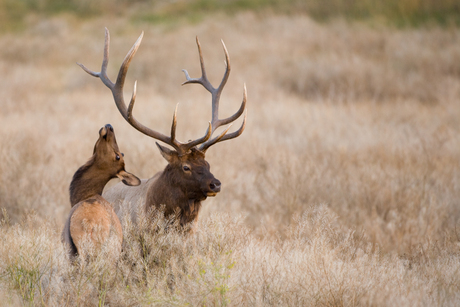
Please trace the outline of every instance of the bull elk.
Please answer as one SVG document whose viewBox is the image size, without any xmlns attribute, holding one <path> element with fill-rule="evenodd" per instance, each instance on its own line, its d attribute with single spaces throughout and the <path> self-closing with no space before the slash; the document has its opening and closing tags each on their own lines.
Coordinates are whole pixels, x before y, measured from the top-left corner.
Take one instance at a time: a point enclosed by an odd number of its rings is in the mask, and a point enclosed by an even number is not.
<svg viewBox="0 0 460 307">
<path fill-rule="evenodd" d="M 129 124 L 140 132 L 172 147 L 173 150 L 156 143 L 162 156 L 168 163 L 165 169 L 149 179 L 143 179 L 138 187 L 129 188 L 118 184 L 104 193 L 104 197 L 113 203 L 117 214 L 120 218 L 126 214 L 131 214 L 132 221 L 136 222 L 138 214 L 145 214 L 152 208 L 165 205 L 165 216 L 176 214 L 180 221 L 181 227 L 197 220 L 202 201 L 219 193 L 221 189 L 221 183 L 210 171 L 210 165 L 205 159 L 205 153 L 209 147 L 219 142 L 235 138 L 242 134 L 246 121 L 246 113 L 239 129 L 231 133 L 227 133 L 231 125 L 218 135 L 211 138 L 216 129 L 224 125 L 230 124 L 240 117 L 245 109 L 247 96 L 245 84 L 244 87 L 242 104 L 236 113 L 227 118 L 219 119 L 219 102 L 221 93 L 228 79 L 230 71 L 230 59 L 224 43 L 222 42 L 226 60 L 226 69 L 220 85 L 216 88 L 212 86 L 207 77 L 200 44 L 197 37 L 196 42 L 198 47 L 202 76 L 198 78 L 191 78 L 186 70 L 183 70 L 186 80 L 183 84 L 199 83 L 212 94 L 212 118 L 204 137 L 182 143 L 176 139 L 177 105 L 173 116 L 170 137 L 145 126 L 134 118 L 133 111 L 136 95 L 136 81 L 130 103 L 127 108 L 123 96 L 123 87 L 129 65 L 140 45 L 143 35 L 143 31 L 128 53 L 120 67 L 116 83 L 112 82 L 107 75 L 107 68 L 109 57 L 109 49 L 110 35 L 106 27 L 104 53 L 101 72 L 93 72 L 83 65 L 78 63 L 88 74 L 100 78 L 105 85 L 111 90 L 116 106 L 123 117 Z"/>
<path fill-rule="evenodd" d="M 99 138 L 94 146 L 93 155 L 85 164 L 78 169 L 74 175 L 69 188 L 71 205 L 72 207 L 69 216 L 66 221 L 62 235 L 62 238 L 68 247 L 71 256 L 84 255 L 83 243 L 89 241 L 95 248 L 100 249 L 102 245 L 115 236 L 116 248 L 116 252 L 121 252 L 121 247 L 123 238 L 121 224 L 110 203 L 101 196 L 105 186 L 111 178 L 119 177 L 125 185 L 135 186 L 140 184 L 140 179 L 134 175 L 125 171 L 125 166 L 123 155 L 119 150 L 115 137 L 114 131 L 112 126 L 108 124 L 99 130 Z"/>
</svg>

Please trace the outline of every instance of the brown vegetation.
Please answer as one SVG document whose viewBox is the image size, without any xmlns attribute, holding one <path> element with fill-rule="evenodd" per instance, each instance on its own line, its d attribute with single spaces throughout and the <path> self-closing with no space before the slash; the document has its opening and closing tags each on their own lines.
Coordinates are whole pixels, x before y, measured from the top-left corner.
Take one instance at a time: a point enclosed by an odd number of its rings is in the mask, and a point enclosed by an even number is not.
<svg viewBox="0 0 460 307">
<path fill-rule="evenodd" d="M 454 306 L 459 304 L 460 140 L 460 31 L 456 28 L 398 30 L 350 24 L 339 21 L 321 26 L 305 16 L 258 16 L 246 13 L 232 17 L 216 16 L 187 27 L 133 24 L 121 19 L 97 19 L 80 23 L 65 17 L 42 21 L 31 18 L 26 32 L 16 35 L 5 34 L 0 39 L 1 103 L 0 128 L 0 206 L 7 209 L 11 222 L 0 227 L 0 295 L 13 304 L 20 302 L 49 305 L 101 303 L 143 305 L 305 305 Z M 176 232 L 162 233 L 163 219 L 155 219 L 159 233 L 147 233 L 144 228 L 125 232 L 125 241 L 130 242 L 116 271 L 100 258 L 77 272 L 67 265 L 58 233 L 69 210 L 67 185 L 82 156 L 88 156 L 93 131 L 109 120 L 117 129 L 117 136 L 129 154 L 125 159 L 135 173 L 145 178 L 165 166 L 152 141 L 133 130 L 113 106 L 112 96 L 73 63 L 87 59 L 89 68 L 99 66 L 104 25 L 118 38 L 112 42 L 111 75 L 141 29 L 146 37 L 126 80 L 128 89 L 139 78 L 136 118 L 160 131 L 169 131 L 171 111 L 180 101 L 178 139 L 193 139 L 200 135 L 211 113 L 203 114 L 209 98 L 199 87 L 181 88 L 182 70 L 196 63 L 196 54 L 191 52 L 196 34 L 206 46 L 205 55 L 210 81 L 221 77 L 219 38 L 224 40 L 232 57 L 233 71 L 223 95 L 222 114 L 232 114 L 240 102 L 240 84 L 248 83 L 248 123 L 244 134 L 237 141 L 221 143 L 207 157 L 215 175 L 225 184 L 218 196 L 204 203 L 195 234 L 187 239 Z M 32 211 L 40 214 L 15 225 Z M 190 75 L 199 75 L 198 64 Z"/>
</svg>

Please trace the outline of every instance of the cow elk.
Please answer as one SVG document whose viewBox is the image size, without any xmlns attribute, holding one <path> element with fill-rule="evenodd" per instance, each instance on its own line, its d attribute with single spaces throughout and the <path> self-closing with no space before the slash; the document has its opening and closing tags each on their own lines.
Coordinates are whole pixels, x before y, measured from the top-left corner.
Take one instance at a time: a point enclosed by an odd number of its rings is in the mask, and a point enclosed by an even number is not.
<svg viewBox="0 0 460 307">
<path fill-rule="evenodd" d="M 121 179 L 124 184 L 134 186 L 140 184 L 140 180 L 132 174 L 125 171 L 125 166 L 123 156 L 118 147 L 112 126 L 108 124 L 100 129 L 99 134 L 99 138 L 94 146 L 93 155 L 85 164 L 78 169 L 74 175 L 70 185 L 70 199 L 72 207 L 68 218 L 66 221 L 62 235 L 62 239 L 69 248 L 70 256 L 73 257 L 78 254 L 83 257 L 86 253 L 85 244 L 89 244 L 97 250 L 101 249 L 103 245 L 110 241 L 115 242 L 114 250 L 115 254 L 120 254 L 123 238 L 121 224 L 110 203 L 101 196 L 105 186 L 110 179 L 117 177 Z"/>
<path fill-rule="evenodd" d="M 246 108 L 246 87 L 244 87 L 242 104 L 236 113 L 227 118 L 220 119 L 218 114 L 220 95 L 228 79 L 230 71 L 230 59 L 224 43 L 222 43 L 226 59 L 226 69 L 220 85 L 215 89 L 207 78 L 200 44 L 197 37 L 196 42 L 198 47 L 202 76 L 198 78 L 191 78 L 186 70 L 184 70 L 186 80 L 183 84 L 199 83 L 212 94 L 212 118 L 204 137 L 182 143 L 176 139 L 177 105 L 173 116 L 170 137 L 145 126 L 134 118 L 133 111 L 136 95 L 136 88 L 137 80 L 134 86 L 134 91 L 129 106 L 124 103 L 123 88 L 129 65 L 137 50 L 143 37 L 143 32 L 126 56 L 120 68 L 115 84 L 107 76 L 110 36 L 106 28 L 104 54 L 101 72 L 94 72 L 79 64 L 89 74 L 100 79 L 111 90 L 116 105 L 123 118 L 133 127 L 144 134 L 171 146 L 173 150 L 156 143 L 162 156 L 167 160 L 168 164 L 165 169 L 149 179 L 144 179 L 139 187 L 125 187 L 119 184 L 104 193 L 104 197 L 113 203 L 117 214 L 121 218 L 126 214 L 130 214 L 132 221 L 136 223 L 138 214 L 146 214 L 152 209 L 164 206 L 165 217 L 175 213 L 180 220 L 180 225 L 183 226 L 196 221 L 203 201 L 208 197 L 216 196 L 221 190 L 221 183 L 210 171 L 210 165 L 205 159 L 205 153 L 209 147 L 219 142 L 235 138 L 242 134 L 246 121 L 246 114 L 239 129 L 231 133 L 227 133 L 231 125 L 218 135 L 212 138 L 213 133 L 221 126 L 230 124 L 240 117 Z"/>
</svg>

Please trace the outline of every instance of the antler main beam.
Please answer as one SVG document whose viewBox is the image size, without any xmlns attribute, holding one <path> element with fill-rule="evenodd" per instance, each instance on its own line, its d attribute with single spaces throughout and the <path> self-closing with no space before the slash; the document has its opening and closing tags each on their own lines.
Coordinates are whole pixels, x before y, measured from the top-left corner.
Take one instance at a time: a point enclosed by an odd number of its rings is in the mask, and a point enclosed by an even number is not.
<svg viewBox="0 0 460 307">
<path fill-rule="evenodd" d="M 202 74 L 200 78 L 191 78 L 187 70 L 183 69 L 187 81 L 183 82 L 182 85 L 194 83 L 201 84 L 205 89 L 211 93 L 212 97 L 212 118 L 211 123 L 212 129 L 212 133 L 221 126 L 231 123 L 240 117 L 244 111 L 246 106 L 247 94 L 246 86 L 244 84 L 243 100 L 239 110 L 234 114 L 227 118 L 219 119 L 218 115 L 219 111 L 219 104 L 220 98 L 223 88 L 226 84 L 231 70 L 230 59 L 225 43 L 221 40 L 225 56 L 226 69 L 220 85 L 216 88 L 214 88 L 207 77 L 200 43 L 197 36 L 196 41 L 199 53 L 201 70 Z M 226 135 L 230 127 L 229 127 L 220 135 L 210 140 L 208 140 L 201 145 L 200 150 L 205 151 L 211 146 L 216 143 L 222 141 L 238 137 L 244 131 L 246 122 L 246 113 L 243 122 L 240 128 L 236 131 Z"/>
</svg>

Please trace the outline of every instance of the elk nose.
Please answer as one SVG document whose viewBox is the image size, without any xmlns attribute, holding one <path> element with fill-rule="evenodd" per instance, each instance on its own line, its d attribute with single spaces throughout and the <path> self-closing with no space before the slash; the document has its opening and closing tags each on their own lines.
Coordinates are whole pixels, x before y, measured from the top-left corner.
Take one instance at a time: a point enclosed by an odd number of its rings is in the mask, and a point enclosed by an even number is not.
<svg viewBox="0 0 460 307">
<path fill-rule="evenodd" d="M 218 179 L 214 179 L 210 184 L 209 187 L 211 190 L 211 191 L 215 192 L 219 192 L 221 188 L 221 183 Z"/>
<path fill-rule="evenodd" d="M 112 131 L 113 133 L 113 128 L 110 124 L 106 124 L 105 127 L 106 129 Z"/>
</svg>

